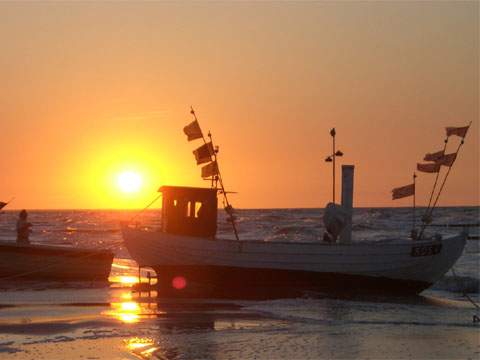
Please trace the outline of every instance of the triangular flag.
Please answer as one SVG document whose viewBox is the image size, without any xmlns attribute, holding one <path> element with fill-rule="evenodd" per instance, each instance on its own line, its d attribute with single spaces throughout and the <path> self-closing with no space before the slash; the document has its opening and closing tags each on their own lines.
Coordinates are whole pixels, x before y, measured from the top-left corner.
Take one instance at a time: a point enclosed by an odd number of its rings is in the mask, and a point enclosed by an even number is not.
<svg viewBox="0 0 480 360">
<path fill-rule="evenodd" d="M 466 127 L 446 127 L 446 136 L 448 137 L 452 135 L 455 135 L 464 138 L 469 128 L 469 126 L 464 126 Z"/>
</svg>

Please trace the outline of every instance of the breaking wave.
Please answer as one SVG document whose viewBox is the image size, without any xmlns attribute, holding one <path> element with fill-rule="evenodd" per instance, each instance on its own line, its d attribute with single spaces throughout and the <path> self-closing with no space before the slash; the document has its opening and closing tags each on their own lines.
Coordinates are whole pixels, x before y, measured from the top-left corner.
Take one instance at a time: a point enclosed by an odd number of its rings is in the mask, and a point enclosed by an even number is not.
<svg viewBox="0 0 480 360">
<path fill-rule="evenodd" d="M 457 276 L 457 277 L 445 275 L 442 279 L 437 282 L 431 289 L 447 291 L 457 293 L 463 293 L 478 294 L 480 287 L 480 279 L 468 276 Z"/>
</svg>

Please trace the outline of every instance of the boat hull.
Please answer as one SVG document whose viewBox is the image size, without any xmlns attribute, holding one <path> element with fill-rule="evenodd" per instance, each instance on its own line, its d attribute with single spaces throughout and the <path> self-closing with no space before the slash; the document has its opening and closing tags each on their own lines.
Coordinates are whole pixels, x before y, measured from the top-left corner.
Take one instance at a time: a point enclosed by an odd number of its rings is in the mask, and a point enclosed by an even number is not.
<svg viewBox="0 0 480 360">
<path fill-rule="evenodd" d="M 311 291 L 319 293 L 344 295 L 355 294 L 410 295 L 417 294 L 433 284 L 421 281 L 395 279 L 348 274 L 255 268 L 244 268 L 225 266 L 160 266 L 153 266 L 159 280 L 160 295 L 171 296 L 195 296 L 225 298 L 260 298 L 297 297 Z M 180 282 L 181 286 L 175 285 Z"/>
<path fill-rule="evenodd" d="M 123 228 L 123 234 L 125 243 L 131 255 L 140 265 L 153 268 L 159 278 L 159 283 L 164 293 L 180 294 L 199 289 L 204 289 L 208 295 L 213 294 L 224 297 L 248 297 L 255 293 L 277 293 L 276 290 L 299 291 L 310 290 L 333 293 L 345 293 L 416 294 L 429 287 L 443 276 L 453 265 L 462 253 L 466 240 L 465 234 L 439 240 L 434 239 L 414 241 L 408 239 L 344 244 L 312 243 L 282 243 L 258 241 L 248 241 L 240 242 L 229 240 L 195 238 L 129 228 Z M 174 286 L 175 278 L 180 278 L 187 285 L 179 289 Z"/>
<path fill-rule="evenodd" d="M 19 279 L 40 280 L 73 281 L 107 281 L 109 276 L 114 255 L 112 252 L 104 250 L 97 250 L 69 248 L 60 246 L 52 246 L 31 244 L 29 245 L 18 245 L 12 242 L 2 242 L 0 244 L 0 280 L 15 280 Z"/>
</svg>

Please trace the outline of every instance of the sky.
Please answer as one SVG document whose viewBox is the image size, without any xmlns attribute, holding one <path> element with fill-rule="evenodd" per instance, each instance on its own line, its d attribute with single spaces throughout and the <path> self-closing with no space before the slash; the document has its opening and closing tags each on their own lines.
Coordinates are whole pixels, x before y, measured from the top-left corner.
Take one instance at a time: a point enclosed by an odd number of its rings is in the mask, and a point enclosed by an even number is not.
<svg viewBox="0 0 480 360">
<path fill-rule="evenodd" d="M 220 146 L 219 163 L 227 190 L 239 192 L 230 196 L 234 207 L 245 208 L 323 207 L 332 197 L 332 165 L 323 161 L 331 152 L 330 128 L 337 128 L 336 146 L 346 154 L 337 163 L 338 180 L 341 164 L 355 164 L 354 206 L 410 206 L 412 198 L 391 201 L 391 189 L 411 183 L 413 170 L 426 153 L 442 149 L 446 126 L 472 125 L 440 199 L 439 206 L 480 205 L 479 112 L 479 2 L 363 2 L 0 2 L 0 113 L 1 155 L 0 200 L 15 198 L 9 208 L 49 209 L 142 208 L 154 198 L 160 185 L 207 186 L 191 153 L 202 141 L 188 142 L 181 129 L 191 121 L 190 106 L 194 107 L 204 132 L 212 131 L 214 142 Z M 435 175 L 422 173 L 417 179 L 417 204 L 426 204 Z M 123 192 L 117 178 L 126 171 L 138 175 L 142 182 L 138 192 Z M 447 151 L 455 151 L 459 138 L 451 137 Z"/>
</svg>

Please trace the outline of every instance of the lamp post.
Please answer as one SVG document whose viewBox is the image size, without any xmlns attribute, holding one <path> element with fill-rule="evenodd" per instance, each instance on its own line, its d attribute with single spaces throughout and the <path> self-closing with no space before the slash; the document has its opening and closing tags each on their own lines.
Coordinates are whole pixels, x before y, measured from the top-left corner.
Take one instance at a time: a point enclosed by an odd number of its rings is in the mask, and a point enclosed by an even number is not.
<svg viewBox="0 0 480 360">
<path fill-rule="evenodd" d="M 332 154 L 328 156 L 325 160 L 327 162 L 332 162 L 333 180 L 333 203 L 335 203 L 335 176 L 336 172 L 335 159 L 338 155 L 339 157 L 343 156 L 343 152 L 339 150 L 335 150 L 335 139 L 336 133 L 335 128 L 331 128 L 330 135 L 332 136 L 333 144 L 332 149 Z"/>
</svg>

